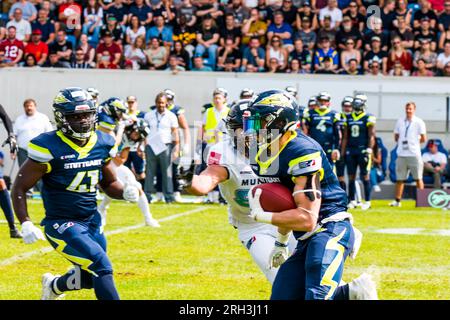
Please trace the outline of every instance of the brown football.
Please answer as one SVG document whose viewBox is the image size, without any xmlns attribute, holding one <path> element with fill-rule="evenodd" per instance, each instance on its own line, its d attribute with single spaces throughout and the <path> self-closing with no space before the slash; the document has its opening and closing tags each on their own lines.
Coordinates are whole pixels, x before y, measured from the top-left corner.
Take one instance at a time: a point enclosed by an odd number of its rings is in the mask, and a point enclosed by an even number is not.
<svg viewBox="0 0 450 320">
<path fill-rule="evenodd" d="M 261 189 L 262 191 L 260 198 L 260 202 L 261 206 L 265 211 L 272 212 L 279 212 L 283 211 L 298 208 L 292 196 L 292 192 L 285 186 L 279 183 L 265 183 L 258 186 L 252 189 L 253 195 L 254 195 L 257 188 Z"/>
</svg>

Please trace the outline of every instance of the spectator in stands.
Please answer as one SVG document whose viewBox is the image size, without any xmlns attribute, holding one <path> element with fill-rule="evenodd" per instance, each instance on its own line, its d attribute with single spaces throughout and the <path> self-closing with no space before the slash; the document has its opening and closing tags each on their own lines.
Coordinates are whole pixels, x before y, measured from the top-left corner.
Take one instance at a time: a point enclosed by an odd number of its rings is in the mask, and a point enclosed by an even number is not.
<svg viewBox="0 0 450 320">
<path fill-rule="evenodd" d="M 341 73 L 341 74 L 348 75 L 360 75 L 361 73 L 360 67 L 356 58 L 351 58 L 343 69 Z"/>
<path fill-rule="evenodd" d="M 437 61 L 437 54 L 430 49 L 431 45 L 429 40 L 425 38 L 423 39 L 422 39 L 420 43 L 421 43 L 420 50 L 416 51 L 414 55 L 414 57 L 413 64 L 415 68 L 418 68 L 418 62 L 421 58 L 425 63 L 425 67 L 430 71 L 434 71 Z"/>
<path fill-rule="evenodd" d="M 216 52 L 218 47 L 219 37 L 219 32 L 211 15 L 207 14 L 203 18 L 202 24 L 197 33 L 196 39 L 197 41 L 197 45 L 195 49 L 195 55 L 198 56 L 198 55 L 203 56 L 206 51 L 208 52 L 207 65 L 210 66 L 214 71 L 216 63 Z"/>
<path fill-rule="evenodd" d="M 147 42 L 149 41 L 148 40 L 155 37 L 161 40 L 164 47 L 169 50 L 173 42 L 173 37 L 172 28 L 165 25 L 165 20 L 163 16 L 158 16 L 154 18 L 155 25 L 152 27 L 148 29 L 146 37 Z"/>
<path fill-rule="evenodd" d="M 18 0 L 17 2 L 12 5 L 9 11 L 9 18 L 11 21 L 14 17 L 14 13 L 17 8 L 21 9 L 23 16 L 23 18 L 31 23 L 32 22 L 37 18 L 37 12 L 36 8 L 32 2 L 25 0 Z"/>
<path fill-rule="evenodd" d="M 73 49 L 72 43 L 66 40 L 66 32 L 63 30 L 61 30 L 57 32 L 56 40 L 49 46 L 49 50 L 50 52 L 54 52 L 56 53 L 58 57 L 58 61 L 67 68 L 69 68 L 72 55 Z"/>
<path fill-rule="evenodd" d="M 235 21 L 235 26 L 241 28 L 243 24 L 244 21 L 249 18 L 249 12 L 248 8 L 244 7 L 242 4 L 242 0 L 231 0 L 227 6 L 226 5 L 225 14 L 233 13 Z"/>
<path fill-rule="evenodd" d="M 371 49 L 371 44 L 373 44 L 373 38 L 378 38 L 380 42 L 381 47 L 379 48 L 384 52 L 388 51 L 389 44 L 389 33 L 385 30 L 383 30 L 383 26 L 382 21 L 380 18 L 369 19 L 372 21 L 372 30 L 367 33 L 364 37 L 364 50 L 366 51 L 370 51 Z"/>
<path fill-rule="evenodd" d="M 388 0 L 384 2 L 384 5 L 380 13 L 382 13 L 380 17 L 384 26 L 386 30 L 392 30 L 394 27 L 394 21 L 396 18 L 395 9 L 396 5 L 395 0 Z"/>
<path fill-rule="evenodd" d="M 450 0 L 446 0 L 444 6 L 444 11 L 439 15 L 438 24 L 438 31 L 442 33 L 449 29 L 450 25 Z"/>
<path fill-rule="evenodd" d="M 130 44 L 134 44 L 137 37 L 139 36 L 143 36 L 145 40 L 146 32 L 146 31 L 145 27 L 140 24 L 139 17 L 134 15 L 132 15 L 130 20 L 130 24 L 126 29 L 126 43 L 130 45 Z"/>
<path fill-rule="evenodd" d="M 190 70 L 191 65 L 190 60 L 190 56 L 188 52 L 183 48 L 183 44 L 179 41 L 175 41 L 174 44 L 173 49 L 170 53 L 170 55 L 172 55 L 176 57 L 178 61 L 178 65 L 182 67 L 186 70 Z"/>
<path fill-rule="evenodd" d="M 197 8 L 196 15 L 198 19 L 202 20 L 204 16 L 209 15 L 214 19 L 217 20 L 223 16 L 224 12 L 224 8 L 217 3 L 219 1 L 215 0 L 203 0 L 205 1 L 200 1 L 196 4 Z"/>
<path fill-rule="evenodd" d="M 302 6 L 298 8 L 296 19 L 295 26 L 298 30 L 303 30 L 304 26 L 303 25 L 303 20 L 308 20 L 309 18 L 310 23 L 309 27 L 313 30 L 319 29 L 319 25 L 317 15 L 312 9 L 312 7 L 309 1 L 310 0 L 302 0 L 303 2 Z"/>
<path fill-rule="evenodd" d="M 395 36 L 392 40 L 392 46 L 388 56 L 388 68 L 389 72 L 394 66 L 397 61 L 403 66 L 402 70 L 406 71 L 406 72 L 410 73 L 412 69 L 412 58 L 411 53 L 404 48 L 400 36 Z"/>
<path fill-rule="evenodd" d="M 264 71 L 265 59 L 265 53 L 264 49 L 260 47 L 259 37 L 252 37 L 247 48 L 244 49 L 241 71 L 248 72 L 259 72 Z"/>
<path fill-rule="evenodd" d="M 83 11 L 84 22 L 82 30 L 82 33 L 87 35 L 91 37 L 90 40 L 93 43 L 97 44 L 99 41 L 100 33 L 100 29 L 103 24 L 103 8 L 99 4 L 97 0 L 88 0 L 87 8 L 86 6 Z"/>
<path fill-rule="evenodd" d="M 155 22 L 155 18 L 158 17 L 162 17 L 164 21 L 164 24 L 168 26 L 172 26 L 172 24 L 175 18 L 175 7 L 169 1 L 153 0 L 154 1 L 150 1 L 150 6 L 152 11 L 153 17 L 153 22 Z"/>
<path fill-rule="evenodd" d="M 169 71 L 170 71 L 174 74 L 176 74 L 181 71 L 185 71 L 186 69 L 182 66 L 179 65 L 179 61 L 176 55 L 170 55 L 169 58 L 168 67 L 164 70 Z"/>
<path fill-rule="evenodd" d="M 178 120 L 176 115 L 167 109 L 168 103 L 168 99 L 166 93 L 159 93 L 156 97 L 155 102 L 156 108 L 146 113 L 144 119 L 149 124 L 150 130 L 153 134 L 147 137 L 146 154 L 146 167 L 145 192 L 150 203 L 151 201 L 151 193 L 154 192 L 154 179 L 159 169 L 162 179 L 162 188 L 166 203 L 170 203 L 174 202 L 172 174 L 172 163 L 178 158 L 179 150 Z M 154 140 L 160 144 L 164 144 L 166 148 L 162 150 L 156 150 Z"/>
<path fill-rule="evenodd" d="M 370 62 L 368 66 L 368 70 L 366 71 L 366 75 L 375 76 L 382 76 L 384 75 L 381 70 L 380 67 L 380 63 L 378 60 L 374 60 Z"/>
<path fill-rule="evenodd" d="M 346 45 L 345 49 L 341 51 L 340 58 L 341 67 L 347 72 L 349 68 L 351 59 L 356 61 L 356 66 L 358 70 L 360 69 L 361 61 L 361 54 L 359 50 L 355 49 L 355 42 L 352 38 L 348 38 L 345 44 Z"/>
<path fill-rule="evenodd" d="M 273 36 L 277 35 L 283 41 L 283 45 L 289 52 L 293 50 L 293 43 L 292 38 L 293 32 L 292 28 L 288 23 L 284 22 L 283 14 L 279 11 L 274 13 L 274 22 L 269 25 L 268 30 L 267 37 L 269 44 Z"/>
<path fill-rule="evenodd" d="M 396 37 L 400 37 L 401 42 L 404 49 L 410 49 L 412 50 L 414 46 L 414 35 L 406 21 L 404 17 L 398 17 L 397 20 L 397 28 L 390 32 L 390 38 L 393 39 Z"/>
<path fill-rule="evenodd" d="M 78 38 L 81 33 L 81 24 L 82 6 L 78 3 L 73 0 L 67 0 L 58 7 L 58 18 L 60 25 L 59 30 L 65 30 L 66 34 L 72 36 L 70 37 Z M 71 39 L 72 44 L 74 44 L 74 39 Z"/>
<path fill-rule="evenodd" d="M 350 16 L 344 16 L 342 23 L 339 30 L 336 34 L 336 38 L 335 40 L 337 49 L 343 50 L 347 49 L 346 41 L 350 39 L 354 42 L 354 49 L 360 50 L 362 46 L 362 37 L 360 32 L 357 28 L 353 26 Z"/>
<path fill-rule="evenodd" d="M 424 175 L 433 176 L 433 188 L 438 189 L 442 189 L 442 177 L 446 175 L 447 156 L 443 153 L 439 151 L 437 143 L 433 140 L 429 140 L 427 146 L 427 151 L 422 155 L 422 159 L 424 164 Z"/>
<path fill-rule="evenodd" d="M 150 39 L 149 45 L 145 51 L 146 56 L 150 71 L 151 70 L 162 70 L 166 69 L 167 62 L 169 53 L 166 47 L 160 45 L 159 39 L 155 37 Z"/>
<path fill-rule="evenodd" d="M 107 9 L 103 8 L 105 12 L 105 16 L 114 16 L 118 22 L 120 26 L 124 26 L 129 22 L 128 19 L 128 5 L 124 5 L 123 0 L 114 0 L 111 4 L 107 6 Z"/>
<path fill-rule="evenodd" d="M 328 0 L 328 2 L 327 6 L 319 10 L 319 18 L 320 24 L 323 28 L 324 26 L 324 21 L 325 17 L 329 16 L 331 20 L 331 28 L 337 30 L 338 30 L 339 27 L 343 17 L 342 12 L 338 7 L 337 2 L 337 0 Z"/>
<path fill-rule="evenodd" d="M 258 0 L 257 7 L 262 21 L 264 21 L 269 24 L 270 24 L 273 19 L 273 9 L 268 6 L 268 2 L 265 0 Z"/>
<path fill-rule="evenodd" d="M 205 72 L 213 71 L 211 67 L 207 66 L 204 65 L 203 58 L 202 56 L 194 56 L 193 59 L 193 66 L 192 71 L 207 71 Z"/>
<path fill-rule="evenodd" d="M 23 67 L 40 67 L 37 63 L 37 61 L 34 55 L 32 54 L 25 54 L 24 62 Z"/>
<path fill-rule="evenodd" d="M 124 35 L 124 31 L 122 27 L 118 24 L 117 19 L 113 16 L 108 16 L 107 19 L 107 23 L 102 26 L 100 30 L 101 43 L 108 32 L 112 37 L 113 40 L 117 45 L 122 46 Z"/>
<path fill-rule="evenodd" d="M 7 29 L 7 38 L 0 43 L 0 48 L 4 53 L 4 57 L 1 65 L 8 67 L 12 67 L 17 66 L 20 61 L 22 60 L 24 52 L 24 43 L 16 38 L 16 28 L 13 26 L 9 26 Z"/>
<path fill-rule="evenodd" d="M 73 61 L 71 62 L 70 67 L 76 69 L 87 69 L 91 68 L 91 65 L 87 62 L 85 61 L 84 56 L 85 56 L 83 51 L 81 48 L 77 48 L 75 51 L 75 56 Z"/>
<path fill-rule="evenodd" d="M 186 25 L 186 17 L 183 15 L 178 18 L 178 24 L 174 27 L 173 36 L 173 41 L 180 41 L 183 45 L 184 49 L 189 53 L 190 57 L 192 57 L 195 49 L 196 36 L 196 32 L 195 27 Z"/>
<path fill-rule="evenodd" d="M 178 17 L 178 21 L 183 15 L 186 23 L 186 26 L 190 27 L 194 27 L 197 21 L 197 15 L 196 17 L 197 7 L 192 5 L 191 0 L 183 0 L 181 5 L 178 9 L 177 15 Z"/>
<path fill-rule="evenodd" d="M 337 65 L 333 63 L 333 59 L 331 57 L 327 56 L 325 56 L 322 60 L 322 61 L 319 67 L 315 69 L 314 73 L 319 74 L 336 74 Z"/>
<path fill-rule="evenodd" d="M 35 57 L 37 65 L 41 66 L 46 62 L 48 55 L 48 45 L 45 43 L 41 41 L 41 36 L 42 32 L 38 29 L 37 29 L 32 32 L 31 42 L 28 43 L 24 51 L 26 55 L 31 54 Z"/>
<path fill-rule="evenodd" d="M 220 29 L 220 37 L 219 41 L 220 47 L 224 48 L 226 39 L 231 38 L 233 42 L 233 48 L 238 50 L 241 42 L 241 35 L 242 37 L 241 29 L 235 25 L 235 21 L 234 14 L 232 13 L 227 13 L 225 16 L 225 25 L 224 27 Z"/>
<path fill-rule="evenodd" d="M 444 50 L 445 44 L 446 42 L 450 42 L 450 26 L 449 29 L 446 30 L 440 34 L 438 47 L 440 51 L 441 50 Z"/>
<path fill-rule="evenodd" d="M 393 68 L 389 71 L 389 75 L 392 76 L 409 76 L 410 74 L 410 72 L 403 69 L 403 66 L 400 61 L 396 61 L 393 66 Z"/>
<path fill-rule="evenodd" d="M 96 50 L 97 64 L 97 68 L 117 69 L 119 65 L 122 55 L 122 51 L 118 44 L 114 42 L 112 33 L 109 31 L 105 31 L 102 43 L 99 44 Z"/>
<path fill-rule="evenodd" d="M 23 20 L 22 9 L 18 8 L 14 10 L 13 17 L 7 24 L 6 27 L 14 26 L 16 29 L 16 36 L 17 40 L 25 42 L 29 42 L 32 31 L 30 22 L 24 19 Z"/>
<path fill-rule="evenodd" d="M 95 55 L 95 49 L 88 43 L 88 39 L 87 35 L 83 34 L 80 37 L 78 48 L 82 50 L 84 55 L 84 61 L 89 64 L 91 68 L 95 67 L 95 61 L 94 63 Z"/>
<path fill-rule="evenodd" d="M 422 58 L 419 58 L 416 62 L 415 60 L 416 69 L 412 74 L 412 76 L 431 77 L 435 74 L 430 70 L 427 67 L 426 61 Z"/>
<path fill-rule="evenodd" d="M 303 67 L 300 60 L 296 58 L 294 58 L 290 60 L 289 65 L 287 72 L 287 73 L 296 74 L 302 74 L 309 73 Z"/>
<path fill-rule="evenodd" d="M 250 15 L 249 19 L 245 20 L 242 27 L 242 41 L 241 41 L 243 45 L 248 45 L 252 37 L 259 37 L 260 44 L 264 45 L 266 40 L 267 24 L 261 20 L 259 12 L 257 8 L 250 9 Z"/>
<path fill-rule="evenodd" d="M 218 53 L 217 70 L 219 71 L 236 72 L 240 70 L 241 64 L 241 60 L 242 60 L 240 51 L 234 47 L 234 42 L 232 38 L 226 38 L 224 45 L 225 46 L 218 49 Z"/>
<path fill-rule="evenodd" d="M 59 61 L 59 57 L 57 53 L 53 51 L 50 50 L 49 53 L 49 57 L 47 61 L 43 66 L 43 67 L 50 68 L 69 68 L 70 66 L 70 64 L 66 64 Z"/>
<path fill-rule="evenodd" d="M 42 35 L 42 41 L 43 41 L 48 45 L 54 41 L 55 37 L 55 24 L 48 18 L 49 12 L 47 9 L 40 9 L 38 12 L 38 17 L 32 24 L 32 30 L 34 30 L 38 29 L 41 31 Z"/>
<path fill-rule="evenodd" d="M 280 69 L 280 66 L 277 59 L 275 58 L 270 58 L 268 62 L 265 64 L 267 64 L 266 71 L 269 73 L 280 73 L 284 72 L 284 71 Z"/>
<path fill-rule="evenodd" d="M 441 76 L 446 77 L 450 77 L 450 62 L 448 62 L 445 66 L 440 75 Z"/>
<path fill-rule="evenodd" d="M 437 63 L 436 66 L 438 71 L 441 72 L 442 72 L 445 66 L 449 61 L 450 63 L 450 41 L 446 41 L 444 47 L 444 51 L 438 55 L 437 59 Z"/>
<path fill-rule="evenodd" d="M 144 3 L 144 0 L 135 0 L 135 3 L 131 5 L 129 10 L 128 17 L 128 22 L 131 18 L 131 16 L 135 15 L 139 17 L 139 20 L 142 26 L 147 27 L 145 28 L 149 27 L 152 21 L 152 17 L 153 17 L 151 9 L 148 5 Z"/>
<path fill-rule="evenodd" d="M 141 36 L 136 37 L 133 44 L 131 45 L 127 45 L 125 48 L 124 52 L 124 56 L 127 61 L 131 61 L 132 65 L 132 69 L 137 70 L 145 68 L 145 67 L 147 63 L 147 58 L 145 52 L 145 39 L 143 35 L 139 35 Z"/>
<path fill-rule="evenodd" d="M 336 48 L 336 33 L 337 35 L 336 29 L 332 28 L 331 25 L 331 16 L 326 15 L 328 16 L 325 16 L 323 21 L 322 26 L 317 33 L 318 38 L 320 39 L 326 37 L 330 40 L 330 45 L 332 48 Z"/>
<path fill-rule="evenodd" d="M 383 74 L 387 74 L 387 63 L 388 57 L 387 53 L 383 50 L 381 48 L 381 39 L 376 36 L 371 39 L 372 43 L 371 44 L 371 50 L 366 53 L 364 57 L 364 70 L 366 70 L 366 72 L 369 72 L 369 64 L 373 61 L 377 61 L 380 63 L 382 72 Z"/>
<path fill-rule="evenodd" d="M 316 45 L 317 37 L 317 36 L 316 32 L 312 30 L 311 26 L 311 22 L 310 18 L 306 17 L 303 17 L 301 22 L 302 28 L 296 33 L 295 38 L 301 38 L 303 42 L 306 47 L 311 51 L 312 53 Z"/>
<path fill-rule="evenodd" d="M 437 40 L 435 32 L 432 30 L 429 18 L 425 17 L 421 19 L 421 21 L 417 32 L 416 30 L 415 37 L 415 43 L 414 45 L 415 49 L 419 49 L 421 46 L 421 42 L 424 40 L 428 40 L 430 43 L 430 47 L 431 51 L 435 51 L 437 47 Z"/>
<path fill-rule="evenodd" d="M 288 51 L 283 47 L 281 38 L 278 35 L 274 35 L 269 42 L 269 44 L 266 49 L 266 62 L 267 66 L 270 66 L 270 63 L 272 59 L 276 59 L 278 65 L 277 67 L 277 71 L 282 71 L 286 70 L 288 62 Z"/>
<path fill-rule="evenodd" d="M 362 33 L 365 27 L 366 17 L 362 14 L 360 13 L 358 9 L 358 5 L 356 1 L 350 1 L 348 8 L 344 9 L 343 12 L 344 16 L 348 16 L 351 19 L 353 27 L 360 31 Z"/>
<path fill-rule="evenodd" d="M 423 163 L 420 144 L 426 141 L 426 127 L 424 121 L 416 116 L 415 117 L 416 105 L 414 102 L 408 102 L 405 107 L 406 116 L 398 119 L 394 130 L 394 138 L 397 143 L 396 177 L 397 180 L 395 190 L 395 200 L 389 204 L 391 206 L 400 207 L 404 187 L 404 183 L 408 177 L 408 171 L 412 174 L 413 178 L 416 182 L 417 189 L 423 189 Z"/>
<path fill-rule="evenodd" d="M 339 63 L 339 56 L 337 52 L 337 51 L 330 47 L 330 40 L 328 37 L 324 37 L 320 39 L 320 48 L 316 50 L 314 57 L 314 70 L 317 71 L 325 68 L 324 59 L 326 57 L 331 58 L 332 63 L 331 70 L 336 71 L 338 67 Z"/>
<path fill-rule="evenodd" d="M 412 8 L 408 8 L 408 5 L 407 0 L 397 0 L 396 10 L 395 11 L 395 15 L 394 26 L 398 26 L 399 19 L 402 18 L 407 26 L 411 26 L 411 20 L 413 11 Z"/>
<path fill-rule="evenodd" d="M 294 50 L 290 53 L 289 58 L 291 60 L 295 59 L 299 60 L 301 70 L 305 72 L 302 73 L 310 73 L 311 70 L 312 56 L 310 52 L 303 44 L 303 42 L 301 38 L 297 38 L 294 42 Z"/>
<path fill-rule="evenodd" d="M 55 28 L 57 31 L 59 27 L 58 16 L 58 8 L 55 3 L 53 3 L 49 0 L 43 0 L 43 1 L 37 4 L 36 6 L 38 10 L 43 9 L 47 11 L 48 13 L 48 17 L 52 23 L 55 23 Z"/>
<path fill-rule="evenodd" d="M 421 24 L 422 24 L 422 20 L 425 18 L 429 21 L 431 29 L 435 29 L 437 26 L 437 16 L 433 10 L 431 9 L 431 5 L 429 1 L 427 0 L 423 0 L 419 1 L 420 10 L 414 11 L 414 16 L 413 25 L 414 29 L 418 29 Z"/>
<path fill-rule="evenodd" d="M 283 15 L 284 19 L 284 21 L 293 27 L 295 26 L 297 13 L 297 9 L 298 8 L 293 5 L 293 0 L 283 0 L 282 3 L 280 10 Z"/>
</svg>

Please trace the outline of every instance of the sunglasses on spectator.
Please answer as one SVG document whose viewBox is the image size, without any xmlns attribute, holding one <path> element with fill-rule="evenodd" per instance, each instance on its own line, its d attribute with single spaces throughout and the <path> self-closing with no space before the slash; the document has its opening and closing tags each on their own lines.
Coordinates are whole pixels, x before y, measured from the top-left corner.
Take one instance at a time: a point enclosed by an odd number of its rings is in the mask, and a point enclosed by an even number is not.
<svg viewBox="0 0 450 320">
<path fill-rule="evenodd" d="M 347 44 L 345 45 L 352 45 L 355 43 L 350 41 L 345 43 Z"/>
<path fill-rule="evenodd" d="M 402 42 L 398 41 L 394 41 L 396 42 L 393 42 L 393 44 L 400 44 Z"/>
</svg>

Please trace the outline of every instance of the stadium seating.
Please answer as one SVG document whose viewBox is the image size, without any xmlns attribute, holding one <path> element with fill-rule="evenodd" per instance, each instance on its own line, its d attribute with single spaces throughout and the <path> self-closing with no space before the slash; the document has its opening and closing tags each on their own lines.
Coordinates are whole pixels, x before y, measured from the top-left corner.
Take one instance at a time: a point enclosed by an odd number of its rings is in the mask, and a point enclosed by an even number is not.
<svg viewBox="0 0 450 320">
<path fill-rule="evenodd" d="M 448 159 L 449 154 L 448 152 L 443 145 L 442 141 L 439 139 L 432 139 L 436 144 L 438 147 L 438 151 L 444 153 Z M 433 177 L 429 175 L 424 175 L 423 177 L 423 181 L 425 185 L 433 185 Z M 427 148 L 426 147 L 422 149 L 421 152 L 423 155 L 427 150 Z M 441 181 L 443 183 L 445 182 L 446 178 L 445 176 L 442 176 Z M 427 146 L 430 140 L 428 140 L 426 144 Z M 447 167 L 448 169 L 448 164 Z"/>
</svg>

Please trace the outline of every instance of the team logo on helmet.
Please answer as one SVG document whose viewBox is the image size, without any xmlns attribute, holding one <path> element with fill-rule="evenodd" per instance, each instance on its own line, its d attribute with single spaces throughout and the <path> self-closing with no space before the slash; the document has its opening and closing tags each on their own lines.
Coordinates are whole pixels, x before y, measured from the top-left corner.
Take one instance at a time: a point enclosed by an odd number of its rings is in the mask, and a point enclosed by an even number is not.
<svg viewBox="0 0 450 320">
<path fill-rule="evenodd" d="M 258 105 L 262 105 L 273 106 L 273 105 L 281 107 L 293 108 L 291 100 L 285 95 L 277 93 L 272 95 L 271 95 L 257 102 Z"/>
</svg>

